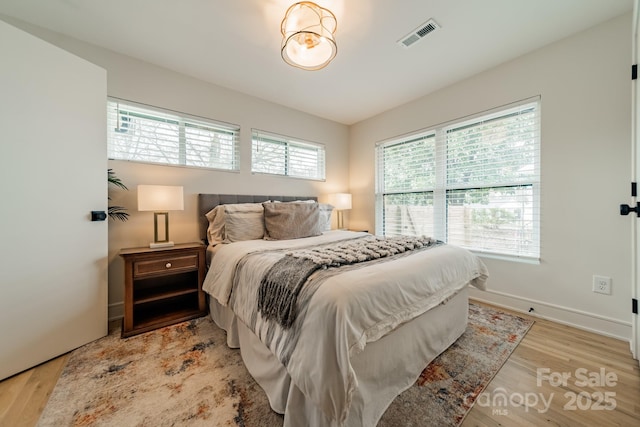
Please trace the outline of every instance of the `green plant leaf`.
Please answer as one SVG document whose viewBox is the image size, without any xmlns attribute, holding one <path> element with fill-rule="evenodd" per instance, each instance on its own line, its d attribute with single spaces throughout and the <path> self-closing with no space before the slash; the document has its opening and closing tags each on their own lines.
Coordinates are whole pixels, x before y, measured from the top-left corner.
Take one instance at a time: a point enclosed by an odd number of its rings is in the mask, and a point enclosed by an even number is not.
<svg viewBox="0 0 640 427">
<path fill-rule="evenodd" d="M 108 214 L 110 218 L 116 220 L 116 219 L 124 222 L 128 219 L 129 215 L 124 207 L 116 206 L 111 206 L 109 207 L 108 208 Z"/>
<path fill-rule="evenodd" d="M 112 169 L 108 169 L 108 182 L 122 189 L 127 190 L 129 190 L 128 189 L 124 183 L 116 176 L 114 171 Z"/>
<path fill-rule="evenodd" d="M 128 220 L 129 215 L 126 211 L 126 208 L 119 206 L 108 206 L 108 214 L 110 219 L 119 220 L 124 222 Z M 110 167 L 108 170 L 108 183 L 125 190 L 129 190 L 128 189 L 125 184 L 118 178 L 113 170 Z M 112 200 L 111 199 L 108 195 L 108 200 Z"/>
</svg>

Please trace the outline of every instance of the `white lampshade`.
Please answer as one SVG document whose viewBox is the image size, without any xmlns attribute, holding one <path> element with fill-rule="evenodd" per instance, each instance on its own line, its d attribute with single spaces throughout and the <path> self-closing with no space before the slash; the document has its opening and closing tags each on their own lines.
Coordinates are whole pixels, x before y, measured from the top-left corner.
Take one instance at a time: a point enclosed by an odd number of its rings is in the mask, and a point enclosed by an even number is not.
<svg viewBox="0 0 640 427">
<path fill-rule="evenodd" d="M 161 211 L 184 210 L 183 186 L 142 185 L 138 185 L 137 189 L 138 195 L 138 211 Z"/>
<path fill-rule="evenodd" d="M 283 37 L 281 52 L 283 60 L 293 66 L 307 70 L 317 70 L 323 68 L 336 56 L 337 46 L 334 37 L 337 25 L 337 20 L 332 12 L 309 1 L 294 3 L 287 11 L 281 25 L 281 30 Z"/>
<path fill-rule="evenodd" d="M 329 195 L 329 203 L 334 206 L 335 210 L 347 210 L 352 209 L 352 195 L 348 193 L 335 193 Z"/>
<path fill-rule="evenodd" d="M 173 242 L 169 240 L 169 216 L 168 211 L 177 210 L 184 210 L 183 186 L 138 185 L 137 189 L 138 195 L 138 211 L 154 211 L 154 242 L 150 244 L 150 248 L 157 248 L 170 247 L 175 246 Z M 164 227 L 159 226 L 160 223 L 159 218 L 164 218 Z"/>
</svg>

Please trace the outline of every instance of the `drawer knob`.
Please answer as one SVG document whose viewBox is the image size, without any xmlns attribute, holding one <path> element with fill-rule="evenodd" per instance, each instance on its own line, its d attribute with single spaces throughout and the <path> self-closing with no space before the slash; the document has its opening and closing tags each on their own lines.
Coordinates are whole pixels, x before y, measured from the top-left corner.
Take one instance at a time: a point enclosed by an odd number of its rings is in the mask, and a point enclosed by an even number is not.
<svg viewBox="0 0 640 427">
<path fill-rule="evenodd" d="M 169 262 L 167 262 L 165 266 L 167 268 L 171 268 L 172 264 Z"/>
</svg>

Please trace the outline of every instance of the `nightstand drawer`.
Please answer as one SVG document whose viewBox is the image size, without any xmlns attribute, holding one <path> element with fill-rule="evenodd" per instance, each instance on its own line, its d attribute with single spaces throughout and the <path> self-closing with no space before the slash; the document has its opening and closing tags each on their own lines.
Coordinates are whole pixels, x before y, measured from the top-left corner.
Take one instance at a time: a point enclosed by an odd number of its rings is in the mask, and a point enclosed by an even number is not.
<svg viewBox="0 0 640 427">
<path fill-rule="evenodd" d="M 198 254 L 193 254 L 193 255 L 170 257 L 154 260 L 138 261 L 134 263 L 134 269 L 133 273 L 135 278 L 159 273 L 164 274 L 174 271 L 197 270 L 198 268 Z"/>
</svg>

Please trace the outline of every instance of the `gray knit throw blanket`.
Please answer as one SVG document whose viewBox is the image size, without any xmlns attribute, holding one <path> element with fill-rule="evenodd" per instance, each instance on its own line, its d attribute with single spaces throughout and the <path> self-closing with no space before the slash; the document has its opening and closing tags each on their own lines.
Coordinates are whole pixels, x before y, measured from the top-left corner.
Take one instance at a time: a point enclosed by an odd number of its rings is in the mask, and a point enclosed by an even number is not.
<svg viewBox="0 0 640 427">
<path fill-rule="evenodd" d="M 408 236 L 390 237 L 368 236 L 361 238 L 289 252 L 269 269 L 261 281 L 258 297 L 258 309 L 264 318 L 275 320 L 284 328 L 290 328 L 297 316 L 297 299 L 308 278 L 318 269 L 348 265 L 387 257 L 418 249 L 434 246 L 443 243 L 428 237 L 412 237 Z"/>
</svg>

